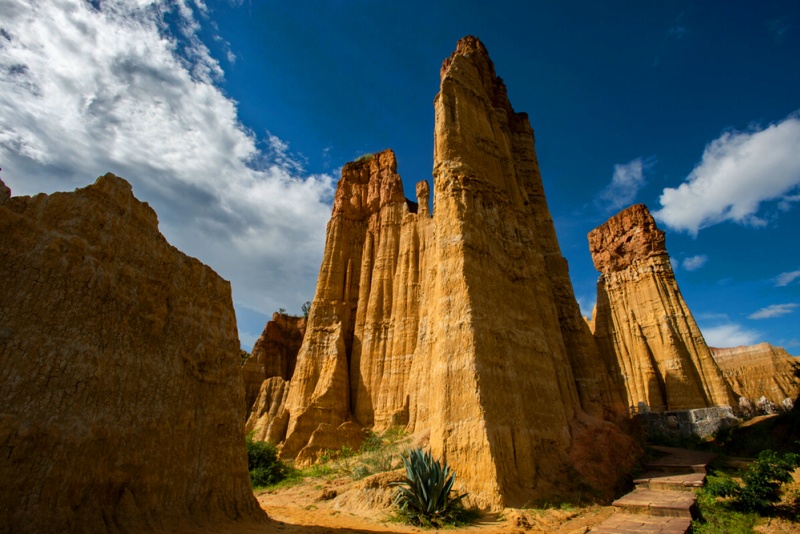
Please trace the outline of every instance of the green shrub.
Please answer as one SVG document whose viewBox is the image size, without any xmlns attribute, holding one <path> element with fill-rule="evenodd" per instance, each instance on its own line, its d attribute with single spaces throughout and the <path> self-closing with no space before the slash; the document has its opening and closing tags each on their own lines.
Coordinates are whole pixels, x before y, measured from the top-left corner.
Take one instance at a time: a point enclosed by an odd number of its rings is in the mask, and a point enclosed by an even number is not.
<svg viewBox="0 0 800 534">
<path fill-rule="evenodd" d="M 419 449 L 412 449 L 402 460 L 406 469 L 406 479 L 392 484 L 398 486 L 394 500 L 399 509 L 400 516 L 409 523 L 416 525 L 439 527 L 450 524 L 458 524 L 465 514 L 462 500 L 467 494 L 452 497 L 451 493 L 455 482 L 455 473 L 451 473 L 450 469 L 446 462 L 442 465 L 439 460 L 434 460 L 431 454 Z"/>
<path fill-rule="evenodd" d="M 758 458 L 742 475 L 742 482 L 740 483 L 725 475 L 717 477 L 710 477 L 706 490 L 713 495 L 723 497 L 731 497 L 735 505 L 742 510 L 750 512 L 765 512 L 781 499 L 781 486 L 792 479 L 792 473 L 795 468 L 800 467 L 800 455 L 792 453 L 780 455 L 771 450 L 765 450 L 760 453 Z"/>
<path fill-rule="evenodd" d="M 754 534 L 754 529 L 758 516 L 754 513 L 744 513 L 731 509 L 728 503 L 718 501 L 716 497 L 706 487 L 698 493 L 697 500 L 700 517 L 692 521 L 692 533 L 697 534 Z"/>
<path fill-rule="evenodd" d="M 252 436 L 247 436 L 246 440 L 248 463 L 248 468 L 250 475 L 251 485 L 254 487 L 266 486 L 278 483 L 287 476 L 287 469 L 284 463 L 277 459 L 277 449 L 272 443 L 261 441 L 253 441 Z"/>
</svg>

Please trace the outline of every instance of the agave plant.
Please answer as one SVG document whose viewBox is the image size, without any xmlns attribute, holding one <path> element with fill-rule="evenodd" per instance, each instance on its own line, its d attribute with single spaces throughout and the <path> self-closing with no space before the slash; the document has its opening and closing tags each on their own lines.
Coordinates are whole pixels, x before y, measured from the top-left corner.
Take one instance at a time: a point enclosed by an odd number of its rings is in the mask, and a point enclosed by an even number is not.
<svg viewBox="0 0 800 534">
<path fill-rule="evenodd" d="M 431 454 L 419 448 L 410 450 L 407 458 L 404 454 L 402 459 L 406 469 L 406 479 L 392 484 L 398 486 L 394 499 L 395 504 L 400 507 L 400 511 L 411 522 L 416 524 L 440 526 L 457 521 L 459 513 L 463 510 L 462 499 L 468 494 L 450 497 L 456 477 L 445 461 L 443 466 L 440 460 L 434 460 Z"/>
</svg>

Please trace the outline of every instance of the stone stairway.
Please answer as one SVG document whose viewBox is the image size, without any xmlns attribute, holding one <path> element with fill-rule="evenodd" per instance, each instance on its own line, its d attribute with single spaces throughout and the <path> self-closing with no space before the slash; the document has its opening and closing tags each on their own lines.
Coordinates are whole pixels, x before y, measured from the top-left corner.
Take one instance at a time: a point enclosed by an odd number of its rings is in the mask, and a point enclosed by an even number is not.
<svg viewBox="0 0 800 534">
<path fill-rule="evenodd" d="M 652 448 L 666 455 L 645 465 L 647 472 L 634 480 L 636 489 L 612 503 L 619 512 L 589 531 L 593 534 L 684 534 L 689 530 L 692 518 L 696 515 L 696 498 L 693 490 L 702 486 L 705 482 L 706 466 L 713 458 L 714 454 L 667 447 L 653 446 Z"/>
</svg>

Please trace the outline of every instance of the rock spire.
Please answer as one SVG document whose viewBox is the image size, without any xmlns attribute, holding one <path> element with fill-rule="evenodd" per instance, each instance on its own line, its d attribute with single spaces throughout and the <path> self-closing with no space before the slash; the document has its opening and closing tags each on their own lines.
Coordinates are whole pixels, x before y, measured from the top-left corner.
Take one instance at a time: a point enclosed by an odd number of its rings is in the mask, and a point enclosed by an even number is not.
<svg viewBox="0 0 800 534">
<path fill-rule="evenodd" d="M 273 392 L 270 403 L 275 416 L 263 422 L 282 443 L 284 456 L 307 458 L 316 433 L 346 432 L 349 422 L 379 430 L 398 424 L 413 432 L 430 430 L 430 447 L 454 466 L 461 481 L 480 502 L 511 505 L 559 494 L 582 482 L 606 492 L 635 459 L 635 447 L 615 426 L 602 420 L 624 411 L 624 405 L 580 314 L 546 203 L 527 114 L 514 112 L 483 43 L 468 36 L 442 65 L 440 91 L 435 100 L 433 214 L 427 210 L 430 192 L 426 181 L 417 185 L 417 202 L 405 200 L 394 154 L 390 149 L 345 166 L 336 192 L 317 289 L 295 372 L 286 393 Z"/>
<path fill-rule="evenodd" d="M 617 368 L 619 382 L 628 405 L 636 407 L 642 402 L 654 410 L 681 410 L 734 404 L 734 398 L 708 348 L 678 287 L 665 246 L 665 237 L 644 205 L 638 203 L 622 211 L 588 234 L 590 249 L 596 269 L 602 273 L 598 281 L 596 309 L 592 320 L 595 339 L 608 366 Z"/>
</svg>

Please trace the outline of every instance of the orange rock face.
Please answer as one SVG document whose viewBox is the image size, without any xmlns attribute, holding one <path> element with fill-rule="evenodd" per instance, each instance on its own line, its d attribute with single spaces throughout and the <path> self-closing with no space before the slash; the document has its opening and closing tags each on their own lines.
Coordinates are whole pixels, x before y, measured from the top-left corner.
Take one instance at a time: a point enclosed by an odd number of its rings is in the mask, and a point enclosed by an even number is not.
<svg viewBox="0 0 800 534">
<path fill-rule="evenodd" d="M 242 367 L 245 386 L 245 402 L 248 418 L 251 408 L 259 394 L 264 381 L 272 377 L 280 377 L 285 381 L 289 381 L 293 375 L 299 350 L 305 333 L 306 323 L 306 318 L 286 315 L 276 312 L 266 325 L 263 332 L 256 342 L 249 357 Z"/>
<path fill-rule="evenodd" d="M 566 492 L 582 482 L 607 491 L 635 460 L 636 447 L 613 425 L 601 419 L 624 411 L 624 405 L 579 311 L 544 196 L 528 116 L 514 112 L 482 42 L 470 37 L 460 40 L 456 52 L 443 63 L 440 94 L 435 99 L 434 210 L 430 215 L 428 182 L 417 184 L 417 203 L 405 200 L 394 154 L 388 150 L 345 166 L 338 186 L 315 298 L 289 392 L 273 418 L 265 418 L 261 426 L 284 427 L 282 455 L 307 457 L 314 432 L 351 421 L 378 430 L 401 424 L 410 432 L 430 431 L 431 450 L 455 466 L 459 479 L 479 502 L 513 505 Z"/>
<path fill-rule="evenodd" d="M 169 245 L 159 232 L 156 213 L 133 196 L 129 183 L 110 174 L 73 193 L 0 198 L 0 374 L 0 523 L 10 532 L 137 532 L 185 524 L 209 525 L 235 519 L 265 519 L 250 491 L 243 435 L 243 393 L 237 332 L 229 284 L 206 266 Z"/>
<path fill-rule="evenodd" d="M 800 380 L 794 376 L 795 365 L 800 365 L 800 358 L 794 357 L 782 348 L 773 346 L 767 342 L 751 346 L 741 346 L 733 348 L 710 348 L 712 354 L 737 397 L 744 397 L 754 403 L 762 397 L 777 405 L 781 405 L 787 398 L 793 401 L 800 395 Z"/>
<path fill-rule="evenodd" d="M 623 394 L 628 405 L 636 407 L 641 402 L 656 410 L 679 410 L 735 404 L 734 398 L 707 346 L 678 288 L 665 246 L 664 232 L 659 230 L 646 207 L 640 204 L 627 208 L 590 233 L 588 239 L 595 266 L 602 274 L 598 282 L 597 306 L 590 324 L 601 353 L 609 368 L 617 367 L 618 383 L 623 384 Z"/>
</svg>

